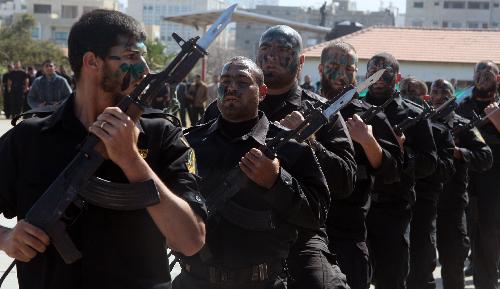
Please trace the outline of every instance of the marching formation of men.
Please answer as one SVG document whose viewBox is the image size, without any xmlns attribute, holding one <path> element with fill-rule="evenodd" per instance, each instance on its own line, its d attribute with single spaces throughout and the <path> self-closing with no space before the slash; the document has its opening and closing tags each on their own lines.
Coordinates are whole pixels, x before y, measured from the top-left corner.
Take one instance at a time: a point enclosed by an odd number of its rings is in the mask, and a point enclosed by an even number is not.
<svg viewBox="0 0 500 289">
<path fill-rule="evenodd" d="M 479 61 L 474 70 L 474 90 L 456 107 L 454 86 L 444 78 L 433 81 L 428 97 L 427 89 L 410 79 L 398 90 L 397 85 L 401 78 L 398 60 L 386 51 L 375 55 L 367 63 L 366 79 L 375 79 L 364 98 L 356 97 L 358 58 L 355 46 L 335 40 L 323 49 L 318 69 L 322 89 L 316 93 L 300 86 L 298 80 L 304 63 L 301 35 L 286 25 L 271 26 L 260 37 L 256 61 L 240 56 L 231 57 L 220 71 L 216 99 L 208 106 L 198 124 L 183 131 L 156 111 L 135 120 L 116 105 L 122 98 L 132 92 L 150 71 L 145 61 L 144 29 L 132 18 L 117 11 L 95 10 L 86 14 L 73 26 L 68 40 L 69 58 L 75 77 L 75 90 L 69 98 L 49 116 L 36 116 L 21 122 L 0 139 L 0 211 L 7 217 L 20 219 L 14 228 L 0 227 L 0 248 L 16 260 L 20 288 L 172 288 L 176 289 L 247 288 L 368 289 L 372 283 L 378 289 L 409 289 L 436 288 L 433 272 L 436 267 L 438 250 L 444 289 L 464 288 L 464 263 L 471 246 L 476 289 L 497 289 L 500 248 L 500 186 L 495 186 L 495 177 L 500 176 L 500 115 L 498 107 L 499 68 L 494 62 Z M 106 159 L 96 173 L 99 178 L 122 183 L 139 183 L 152 180 L 158 196 L 157 203 L 139 209 L 119 211 L 84 202 L 68 226 L 68 233 L 84 257 L 68 266 L 51 244 L 51 232 L 46 232 L 24 220 L 31 207 L 80 149 L 79 145 L 89 131 L 105 144 L 97 149 Z M 165 244 L 172 249 L 182 269 L 181 274 L 171 281 Z M 474 221 L 472 229 L 466 226 L 466 208 Z M 470 246 L 467 230 L 471 232 L 473 242 Z"/>
</svg>

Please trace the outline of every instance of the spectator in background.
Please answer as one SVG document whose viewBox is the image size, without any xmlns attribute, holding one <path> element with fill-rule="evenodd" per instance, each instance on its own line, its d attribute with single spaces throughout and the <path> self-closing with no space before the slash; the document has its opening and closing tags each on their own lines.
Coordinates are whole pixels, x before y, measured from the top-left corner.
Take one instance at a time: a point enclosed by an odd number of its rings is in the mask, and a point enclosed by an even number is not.
<svg viewBox="0 0 500 289">
<path fill-rule="evenodd" d="M 9 64 L 7 67 L 7 71 L 2 77 L 2 87 L 3 97 L 4 107 L 4 111 L 6 118 L 10 118 L 11 113 L 10 106 L 11 108 L 10 102 L 10 98 L 7 86 L 8 81 L 10 74 L 13 70 L 14 68 L 13 64 Z"/>
<path fill-rule="evenodd" d="M 209 104 L 214 101 L 217 97 L 217 92 L 219 81 L 219 76 L 218 74 L 214 74 L 212 77 L 212 83 L 209 87 L 208 85 L 208 91 L 207 104 Z"/>
<path fill-rule="evenodd" d="M 313 92 L 317 92 L 316 91 L 314 87 L 311 83 L 311 77 L 309 75 L 305 75 L 304 78 L 304 82 L 301 86 L 301 88 L 306 89 L 304 90 L 309 90 Z"/>
<path fill-rule="evenodd" d="M 28 95 L 28 103 L 31 108 L 34 108 L 46 106 L 57 105 L 71 95 L 72 90 L 67 81 L 62 77 L 55 73 L 55 64 L 50 60 L 45 60 L 42 69 L 43 71 L 43 75 L 35 79 Z"/>
<path fill-rule="evenodd" d="M 179 111 L 181 123 L 183 127 L 186 127 L 186 113 L 188 110 L 188 105 L 186 97 L 189 86 L 186 79 L 183 79 L 177 86 L 176 91 L 176 95 L 180 105 Z"/>
<path fill-rule="evenodd" d="M 12 117 L 21 113 L 25 96 L 25 93 L 27 93 L 29 85 L 29 77 L 27 73 L 23 69 L 20 61 L 17 61 L 14 66 L 14 70 L 10 73 L 7 82 L 7 89 L 9 94 L 10 108 L 10 114 L 8 118 Z"/>
<path fill-rule="evenodd" d="M 207 86 L 201 79 L 201 75 L 197 74 L 195 77 L 195 81 L 190 87 L 188 91 L 187 98 L 191 105 L 188 111 L 191 125 L 195 125 L 198 121 L 203 115 L 204 111 L 205 103 L 207 99 L 207 90 L 208 92 Z"/>
</svg>

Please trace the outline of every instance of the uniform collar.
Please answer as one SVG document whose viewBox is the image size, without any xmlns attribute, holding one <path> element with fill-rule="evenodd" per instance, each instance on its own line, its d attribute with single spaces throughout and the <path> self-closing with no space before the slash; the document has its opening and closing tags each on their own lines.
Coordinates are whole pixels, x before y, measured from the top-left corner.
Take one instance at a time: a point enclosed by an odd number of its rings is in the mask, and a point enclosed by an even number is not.
<svg viewBox="0 0 500 289">
<path fill-rule="evenodd" d="M 285 97 L 285 101 L 295 106 L 299 107 L 301 106 L 302 96 L 302 88 L 298 85 L 297 85 L 291 89 L 288 94 L 289 95 L 286 99 Z"/>
<path fill-rule="evenodd" d="M 258 115 L 259 120 L 250 131 L 250 132 L 246 134 L 241 137 L 242 140 L 246 140 L 251 137 L 257 142 L 262 145 L 265 145 L 266 136 L 269 128 L 269 122 L 267 118 L 263 112 L 259 110 Z M 206 133 L 208 135 L 220 130 L 220 119 L 223 117 L 220 115 L 210 126 Z"/>
<path fill-rule="evenodd" d="M 60 125 L 63 129 L 74 130 L 77 126 L 87 130 L 83 125 L 76 117 L 74 113 L 74 103 L 75 95 L 73 92 L 54 112 L 54 113 L 43 121 L 41 131 L 47 131 L 52 129 Z M 141 134 L 144 134 L 144 130 L 142 125 L 140 121 L 136 124 Z"/>
</svg>

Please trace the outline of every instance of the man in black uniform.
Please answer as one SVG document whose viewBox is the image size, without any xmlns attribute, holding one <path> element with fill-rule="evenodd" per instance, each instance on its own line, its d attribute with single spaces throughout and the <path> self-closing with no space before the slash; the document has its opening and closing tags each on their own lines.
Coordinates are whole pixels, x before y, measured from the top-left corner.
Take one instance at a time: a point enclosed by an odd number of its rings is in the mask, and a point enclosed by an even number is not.
<svg viewBox="0 0 500 289">
<path fill-rule="evenodd" d="M 437 247 L 439 254 L 439 261 L 441 265 L 441 276 L 444 289 L 464 289 L 464 278 L 463 265 L 469 249 L 469 240 L 467 233 L 465 218 L 465 209 L 468 203 L 467 188 L 468 171 L 472 170 L 482 172 L 492 167 L 492 154 L 490 149 L 486 144 L 477 129 L 458 129 L 464 127 L 470 121 L 452 112 L 441 122 L 448 126 L 457 128 L 454 134 L 454 141 L 453 158 L 455 170 L 455 174 L 445 183 L 442 191 L 439 195 L 438 201 L 436 226 L 437 230 Z M 454 96 L 454 89 L 451 83 L 443 79 L 437 79 L 431 86 L 430 98 L 434 106 L 438 106 Z"/>
<path fill-rule="evenodd" d="M 264 83 L 262 70 L 250 59 L 243 57 L 234 57 L 223 67 L 220 79 L 217 104 L 221 113 L 219 117 L 207 123 L 189 129 L 186 138 L 196 153 L 198 171 L 202 179 L 202 192 L 207 199 L 211 199 L 213 194 L 220 194 L 222 191 L 213 191 L 221 182 L 230 170 L 238 166 L 247 179 L 236 195 L 210 218 L 207 225 L 207 243 L 200 253 L 190 258 L 182 257 L 182 273 L 174 280 L 174 289 L 217 288 L 286 288 L 286 269 L 283 261 L 288 255 L 291 245 L 296 238 L 298 226 L 315 230 L 324 224 L 325 208 L 331 203 L 327 185 L 318 163 L 310 149 L 305 145 L 290 141 L 277 151 L 277 158 L 271 159 L 264 155 L 261 146 L 265 145 L 266 139 L 271 138 L 282 130 L 268 121 L 264 113 L 258 111 L 259 102 L 266 96 L 267 88 Z M 245 218 L 253 225 L 259 221 L 250 219 L 248 212 L 264 214 L 269 214 L 272 224 L 252 229 L 243 222 Z M 237 213 L 231 213 L 229 208 L 236 208 Z"/>
<path fill-rule="evenodd" d="M 366 124 L 360 117 L 371 105 L 361 100 L 354 100 L 340 112 L 347 121 L 347 127 L 354 142 L 355 155 L 357 164 L 357 177 L 353 192 L 347 199 L 337 199 L 331 205 L 327 220 L 327 232 L 329 240 L 329 248 L 337 257 L 341 271 L 346 274 L 348 285 L 353 289 L 365 289 L 369 287 L 370 279 L 370 270 L 368 250 L 366 242 L 366 217 L 370 204 L 370 194 L 375 177 L 381 177 L 387 184 L 398 180 L 403 159 L 399 144 L 384 113 L 380 112 Z M 349 44 L 344 42 L 334 42 L 323 49 L 319 69 L 323 90 L 327 97 L 336 96 L 347 84 L 355 85 L 358 60 L 355 49 Z"/>
<path fill-rule="evenodd" d="M 416 201 L 412 209 L 412 217 L 410 225 L 410 268 L 407 282 L 409 289 L 436 289 L 436 284 L 433 273 L 436 267 L 437 260 L 436 251 L 436 228 L 437 206 L 439 196 L 442 192 L 444 183 L 454 174 L 453 153 L 455 145 L 450 131 L 451 126 L 445 124 L 443 119 L 431 120 L 432 131 L 437 150 L 437 165 L 434 173 L 424 178 L 418 179 L 415 186 L 416 197 Z M 437 108 L 449 99 L 439 99 L 435 98 L 431 104 L 435 108 Z M 424 98 L 425 94 L 423 90 L 421 94 L 414 95 L 413 99 L 419 98 L 421 103 L 425 102 Z M 425 83 L 421 83 L 420 86 L 424 86 L 426 91 Z"/>
<path fill-rule="evenodd" d="M 409 251 L 409 224 L 411 216 L 411 206 L 415 200 L 415 193 L 414 188 L 415 178 L 421 178 L 432 174 L 435 168 L 437 159 L 435 146 L 430 125 L 427 120 L 421 120 L 397 139 L 404 151 L 404 162 L 400 181 L 388 184 L 381 178 L 376 178 L 372 195 L 372 203 L 367 218 L 369 252 L 374 268 L 374 279 L 377 289 L 397 289 L 406 288 L 406 278 L 408 273 Z M 382 105 L 392 94 L 397 93 L 395 86 L 399 76 L 399 63 L 393 56 L 387 53 L 381 53 L 372 57 L 368 62 L 366 78 L 381 69 L 386 69 L 380 80 L 375 83 L 370 87 L 365 99 L 372 105 Z M 397 95 L 393 101 L 386 107 L 385 112 L 392 126 L 400 123 L 407 118 L 416 116 L 423 111 L 419 106 Z"/>
<path fill-rule="evenodd" d="M 498 288 L 498 264 L 500 253 L 500 186 L 498 186 L 498 177 L 500 173 L 500 131 L 490 122 L 478 129 L 486 143 L 491 148 L 493 155 L 493 167 L 485 172 L 470 172 L 469 193 L 477 198 L 477 227 L 473 234 L 473 272 L 475 289 L 493 289 Z M 474 73 L 474 86 L 471 97 L 466 98 L 459 106 L 457 113 L 466 118 L 471 119 L 475 113 L 480 116 L 485 116 L 485 108 L 496 100 L 499 70 L 498 66 L 493 61 L 481 61 L 476 65 Z"/>
<path fill-rule="evenodd" d="M 302 88 L 298 85 L 297 76 L 300 72 L 305 58 L 301 55 L 302 45 L 302 40 L 298 32 L 288 26 L 278 25 L 270 28 L 263 33 L 260 40 L 257 58 L 257 63 L 264 73 L 265 77 L 265 82 L 269 90 L 265 99 L 261 102 L 259 107 L 266 115 L 270 121 L 280 121 L 282 125 L 292 129 L 302 123 L 303 117 L 298 111 L 306 109 L 306 101 L 314 103 L 327 101 L 323 97 Z M 346 285 L 344 276 L 335 264 L 334 256 L 329 252 L 327 238 L 325 230 L 312 230 L 308 228 L 300 229 L 298 239 L 292 250 L 288 263 L 294 281 L 290 282 L 290 288 L 342 288 Z M 353 147 L 343 119 L 339 112 L 322 128 L 308 141 L 315 152 L 327 180 L 332 198 L 346 197 L 352 192 L 355 179 L 355 164 Z M 212 119 L 218 113 L 216 107 L 212 104 L 206 110 L 204 120 Z M 328 208 L 324 208 L 325 215 Z"/>
<path fill-rule="evenodd" d="M 136 123 L 116 106 L 117 102 L 132 90 L 149 70 L 143 56 L 145 33 L 135 19 L 117 11 L 95 10 L 84 15 L 72 27 L 68 40 L 69 60 L 76 77 L 76 91 L 52 116 L 25 120 L 5 134 L 0 141 L 0 209 L 6 218 L 17 217 L 19 221 L 14 228 L 0 227 L 0 249 L 17 260 L 17 274 L 20 288 L 131 288 L 170 288 L 169 266 L 165 245 L 189 255 L 195 254 L 204 244 L 205 230 L 203 218 L 206 214 L 194 176 L 188 169 L 190 150 L 183 140 L 181 130 L 164 119 L 141 119 Z M 104 142 L 102 153 L 109 157 L 97 171 L 96 176 L 115 182 L 126 183 L 153 180 L 161 200 L 157 205 L 132 211 L 116 211 L 87 204 L 67 230 L 84 258 L 69 265 L 63 261 L 44 232 L 23 220 L 26 213 L 72 159 L 89 131 Z"/>
</svg>

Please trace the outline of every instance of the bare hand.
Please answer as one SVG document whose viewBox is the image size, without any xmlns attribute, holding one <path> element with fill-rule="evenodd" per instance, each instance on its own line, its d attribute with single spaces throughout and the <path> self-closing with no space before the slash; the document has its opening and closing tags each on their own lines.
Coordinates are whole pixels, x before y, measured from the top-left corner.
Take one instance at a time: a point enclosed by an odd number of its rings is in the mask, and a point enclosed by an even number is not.
<svg viewBox="0 0 500 289">
<path fill-rule="evenodd" d="M 1 241 L 2 248 L 8 256 L 23 262 L 28 262 L 39 253 L 43 253 L 46 249 L 50 242 L 49 237 L 40 229 L 22 220 L 17 223 L 15 227 L 11 229 L 7 229 L 8 231 L 3 233 Z"/>
<path fill-rule="evenodd" d="M 487 115 L 496 110 L 498 110 L 498 104 L 495 102 L 494 102 L 490 104 L 484 109 L 485 114 Z M 496 115 L 498 113 L 495 113 L 491 115 L 488 117 L 490 118 Z"/>
<path fill-rule="evenodd" d="M 280 165 L 278 159 L 276 158 L 272 160 L 267 157 L 258 149 L 253 148 L 248 152 L 246 153 L 239 164 L 241 169 L 247 176 L 251 180 L 257 184 L 265 188 L 270 189 L 275 183 L 278 177 Z"/>
<path fill-rule="evenodd" d="M 395 135 L 395 136 L 402 151 L 403 151 L 405 140 L 406 142 L 406 138 L 404 134 L 404 132 L 401 136 Z"/>
<path fill-rule="evenodd" d="M 356 114 L 355 113 L 351 119 L 350 117 L 346 123 L 349 132 L 352 139 L 362 145 L 363 145 L 369 142 L 374 138 L 371 125 L 368 125 Z"/>
<path fill-rule="evenodd" d="M 121 167 L 125 166 L 140 157 L 137 147 L 137 143 L 139 131 L 135 124 L 128 115 L 123 112 L 117 107 L 108 107 L 98 116 L 96 121 L 89 127 L 89 131 L 93 133 L 101 139 L 105 145 L 107 154 L 111 160 Z"/>
<path fill-rule="evenodd" d="M 292 130 L 297 128 L 304 120 L 304 118 L 302 114 L 301 113 L 297 111 L 293 111 L 293 112 L 287 115 L 284 119 L 280 120 L 280 124 L 287 128 L 291 129 Z"/>
</svg>

